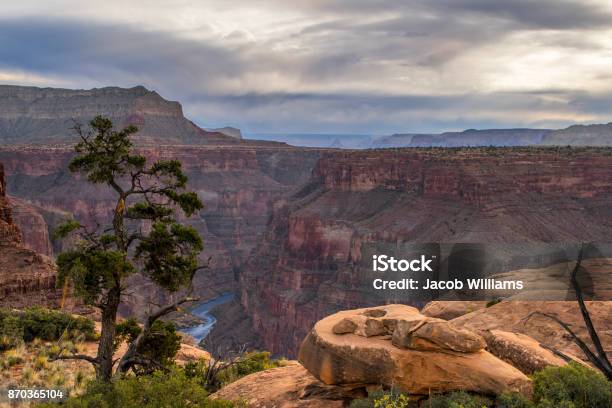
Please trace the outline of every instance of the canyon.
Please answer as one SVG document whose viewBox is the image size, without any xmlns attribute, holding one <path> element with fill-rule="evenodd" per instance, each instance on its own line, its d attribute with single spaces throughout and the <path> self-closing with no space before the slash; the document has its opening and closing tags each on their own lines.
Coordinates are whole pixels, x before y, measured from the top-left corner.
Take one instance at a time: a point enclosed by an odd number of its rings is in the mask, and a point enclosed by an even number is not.
<svg viewBox="0 0 612 408">
<path fill-rule="evenodd" d="M 143 88 L 107 88 L 85 91 L 59 90 L 22 87 L 0 87 L 0 163 L 4 164 L 6 184 L 2 189 L 4 228 L 0 230 L 0 241 L 49 261 L 69 244 L 53 239 L 53 230 L 65 218 L 74 217 L 92 226 L 106 223 L 114 203 L 108 189 L 93 185 L 67 170 L 76 137 L 70 129 L 73 118 L 84 122 L 96 114 L 109 115 L 119 127 L 133 122 L 141 129 L 134 139 L 136 149 L 150 160 L 173 158 L 182 161 L 189 183 L 206 205 L 201 213 L 185 221 L 197 229 L 206 241 L 202 261 L 211 257 L 211 267 L 195 275 L 196 294 L 206 301 L 232 291 L 236 298 L 212 311 L 218 320 L 210 336 L 215 342 L 248 344 L 271 351 L 274 355 L 294 356 L 314 322 L 338 310 L 392 303 L 423 305 L 440 294 L 427 293 L 422 297 L 372 292 L 369 264 L 373 254 L 384 253 L 404 258 L 425 253 L 437 256 L 441 275 L 457 273 L 481 276 L 524 268 L 536 268 L 575 259 L 577 243 L 585 241 L 600 243 L 589 258 L 609 257 L 609 233 L 612 227 L 612 151 L 608 147 L 420 148 L 360 150 L 300 148 L 280 143 L 247 140 L 201 129 L 183 116 L 181 106 Z M 138 313 L 151 302 L 162 303 L 169 296 L 141 277 L 130 283 L 139 289 L 121 306 L 123 315 Z M 51 290 L 51 278 L 38 286 Z"/>
<path fill-rule="evenodd" d="M 595 148 L 575 149 L 505 149 L 413 150 L 341 151 L 325 152 L 318 161 L 309 180 L 300 191 L 277 202 L 267 231 L 239 275 L 240 301 L 265 349 L 277 354 L 293 356 L 314 322 L 339 310 L 396 302 L 420 306 L 435 298 L 436 293 L 425 293 L 420 297 L 400 291 L 372 291 L 372 254 L 385 254 L 408 258 L 430 252 L 439 257 L 441 275 L 480 276 L 523 268 L 537 268 L 575 258 L 578 242 L 602 242 L 590 257 L 610 257 L 609 234 L 612 217 L 612 157 L 609 151 Z M 222 333 L 213 331 L 213 336 L 232 336 L 233 332 L 221 323 Z M 228 304 L 228 313 L 234 313 Z"/>
<path fill-rule="evenodd" d="M 211 257 L 210 268 L 197 273 L 194 283 L 197 294 L 207 301 L 224 292 L 235 291 L 236 275 L 264 230 L 269 218 L 271 203 L 306 179 L 320 153 L 316 150 L 301 150 L 287 146 L 270 148 L 266 146 L 236 146 L 229 148 L 222 146 L 170 146 L 162 148 L 143 147 L 138 150 L 150 160 L 179 159 L 189 180 L 189 187 L 198 193 L 205 204 L 205 209 L 198 215 L 184 221 L 194 226 L 204 239 L 206 248 L 202 256 L 203 261 Z M 0 147 L 0 161 L 6 168 L 8 189 L 19 204 L 21 226 L 26 231 L 27 245 L 32 248 L 51 248 L 56 255 L 65 243 L 52 240 L 52 230 L 70 215 L 90 226 L 107 224 L 115 202 L 110 191 L 100 186 L 94 186 L 68 170 L 68 164 L 74 152 L 71 147 Z M 158 301 L 166 295 L 156 291 L 155 286 L 144 280 L 137 279 L 134 283 L 142 287 L 125 306 L 124 313 L 131 313 L 154 299 Z"/>
</svg>

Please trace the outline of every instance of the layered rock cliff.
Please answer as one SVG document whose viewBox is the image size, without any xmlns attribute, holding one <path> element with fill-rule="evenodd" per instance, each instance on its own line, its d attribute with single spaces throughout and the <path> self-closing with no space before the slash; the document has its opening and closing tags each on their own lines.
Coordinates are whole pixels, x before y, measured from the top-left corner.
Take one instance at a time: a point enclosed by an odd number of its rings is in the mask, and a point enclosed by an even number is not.
<svg viewBox="0 0 612 408">
<path fill-rule="evenodd" d="M 0 163 L 0 306 L 21 307 L 36 305 L 44 305 L 54 307 L 60 305 L 62 292 L 56 288 L 56 268 L 54 262 L 49 257 L 27 248 L 22 245 L 21 232 L 13 221 L 11 203 L 6 197 L 6 193 L 3 167 Z"/>
<path fill-rule="evenodd" d="M 180 103 L 162 98 L 158 93 L 139 86 L 130 89 L 114 87 L 97 88 L 88 90 L 78 90 L 0 85 L 0 143 L 7 145 L 48 144 L 71 144 L 75 142 L 74 132 L 71 130 L 76 122 L 85 123 L 97 115 L 103 115 L 112 119 L 117 126 L 137 125 L 141 130 L 134 138 L 136 143 L 141 145 L 178 144 L 236 144 L 242 141 L 224 133 L 205 131 L 184 117 Z"/>
<path fill-rule="evenodd" d="M 144 148 L 140 151 L 151 160 L 173 158 L 181 161 L 189 180 L 189 187 L 197 192 L 205 204 L 205 208 L 199 215 L 188 220 L 203 235 L 205 242 L 204 258 L 212 257 L 210 269 L 197 274 L 195 282 L 198 294 L 205 299 L 236 289 L 236 274 L 262 234 L 269 218 L 273 202 L 306 180 L 320 154 L 318 150 L 293 148 L 284 146 L 217 146 L 204 147 L 186 146 L 168 146 L 161 148 Z M 104 225 L 115 204 L 114 198 L 109 190 L 101 186 L 94 186 L 68 171 L 68 164 L 74 153 L 70 147 L 31 147 L 0 148 L 0 161 L 5 162 L 9 192 L 20 200 L 23 217 L 18 218 L 32 247 L 43 245 L 45 232 L 38 217 L 29 218 L 27 208 L 37 210 L 47 224 L 47 230 L 52 230 L 52 224 L 57 224 L 62 213 L 71 215 L 92 225 L 97 221 Z M 152 297 L 161 296 L 152 285 L 145 281 L 137 281 L 138 288 L 125 311 L 137 310 Z M 57 253 L 60 243 L 55 243 Z"/>
<path fill-rule="evenodd" d="M 266 349 L 278 354 L 293 356 L 310 326 L 324 316 L 338 310 L 395 301 L 414 304 L 428 299 L 415 299 L 404 293 L 372 290 L 371 258 L 373 254 L 387 253 L 409 258 L 412 254 L 433 253 L 439 257 L 441 270 L 451 273 L 483 274 L 551 264 L 573 258 L 577 241 L 608 242 L 612 216 L 612 157 L 609 152 L 596 149 L 526 149 L 398 150 L 328 152 L 318 161 L 310 181 L 289 199 L 276 203 L 274 216 L 258 246 L 240 274 L 240 301 Z"/>
</svg>

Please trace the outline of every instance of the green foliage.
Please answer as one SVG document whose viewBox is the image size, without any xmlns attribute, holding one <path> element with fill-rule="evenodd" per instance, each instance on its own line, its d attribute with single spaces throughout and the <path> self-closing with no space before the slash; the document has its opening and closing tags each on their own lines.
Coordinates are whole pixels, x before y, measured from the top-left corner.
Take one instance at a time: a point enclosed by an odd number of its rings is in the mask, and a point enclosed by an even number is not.
<svg viewBox="0 0 612 408">
<path fill-rule="evenodd" d="M 135 126 L 129 126 L 118 132 L 113 129 L 113 124 L 110 119 L 97 115 L 90 123 L 92 134 L 83 134 L 87 140 L 83 139 L 75 146 L 76 152 L 80 154 L 70 162 L 69 169 L 74 172 L 82 172 L 86 174 L 89 181 L 95 184 L 102 183 L 113 183 L 117 177 L 127 174 L 129 166 L 140 170 L 144 164 L 144 158 L 140 156 L 130 156 L 129 153 L 132 146 L 129 136 L 139 131 Z M 81 129 L 77 125 L 77 131 Z"/>
<path fill-rule="evenodd" d="M 353 408 L 406 408 L 410 406 L 410 399 L 408 395 L 397 390 L 387 390 L 377 389 L 379 390 L 370 391 L 367 398 L 357 399 L 352 401 L 350 407 Z"/>
<path fill-rule="evenodd" d="M 380 398 L 375 400 L 374 405 L 375 408 L 407 408 L 409 403 L 409 397 L 405 394 L 398 394 L 396 395 L 386 394 Z"/>
<path fill-rule="evenodd" d="M 0 347 L 8 348 L 13 347 L 21 341 L 30 342 L 37 338 L 50 341 L 55 341 L 61 338 L 67 339 L 76 338 L 82 336 L 90 340 L 96 339 L 93 321 L 87 318 L 74 316 L 69 313 L 37 307 L 33 307 L 22 311 L 14 311 L 6 309 L 0 309 L 0 333 L 2 333 Z"/>
<path fill-rule="evenodd" d="M 135 318 L 129 318 L 120 323 L 116 325 L 115 329 L 114 350 L 116 351 L 121 344 L 121 343 L 125 342 L 129 343 L 133 342 L 142 331 Z"/>
<path fill-rule="evenodd" d="M 202 240 L 194 227 L 173 223 L 156 222 L 153 226 L 149 235 L 141 240 L 136 248 L 135 257 L 143 261 L 144 265 L 143 272 L 157 284 L 171 291 L 176 291 L 183 285 L 187 284 L 191 278 L 192 272 L 197 266 L 197 255 L 203 248 Z"/>
<path fill-rule="evenodd" d="M 155 360 L 165 367 L 171 365 L 176 354 L 180 350 L 181 337 L 176 331 L 175 325 L 171 322 L 165 322 L 159 320 L 155 321 L 147 335 L 144 338 L 137 351 L 139 355 L 151 360 Z"/>
<path fill-rule="evenodd" d="M 534 374 L 533 378 L 534 390 L 534 402 L 538 408 L 558 407 L 579 408 L 606 408 L 612 406 L 612 384 L 599 372 L 573 362 L 563 367 L 549 367 Z"/>
<path fill-rule="evenodd" d="M 497 396 L 496 403 L 496 408 L 535 408 L 533 403 L 527 398 L 521 394 L 515 393 L 506 392 L 501 394 Z"/>
<path fill-rule="evenodd" d="M 169 367 L 173 364 L 173 360 L 180 348 L 181 341 L 181 337 L 176 331 L 175 325 L 171 322 L 164 322 L 157 319 L 138 347 L 137 354 L 144 359 L 155 361 L 164 367 Z M 142 329 L 134 318 L 130 318 L 116 325 L 114 348 L 116 350 L 122 342 L 132 343 L 142 332 Z M 138 374 L 151 373 L 154 369 L 160 367 L 141 367 L 137 370 Z"/>
<path fill-rule="evenodd" d="M 232 382 L 247 375 L 272 368 L 279 367 L 280 365 L 279 360 L 270 360 L 270 353 L 266 351 L 254 351 L 248 353 L 243 357 L 234 365 L 220 372 L 219 375 L 222 383 L 225 384 Z"/>
<path fill-rule="evenodd" d="M 40 405 L 47 408 L 60 406 L 71 408 L 141 408 L 145 407 L 158 408 L 171 407 L 175 408 L 192 407 L 215 408 L 227 408 L 238 407 L 236 403 L 220 400 L 209 400 L 207 391 L 194 379 L 187 377 L 182 369 L 177 368 L 167 373 L 157 371 L 149 375 L 139 376 L 127 376 L 109 383 L 92 382 L 82 396 L 72 397 L 60 404 L 49 403 Z"/>
<path fill-rule="evenodd" d="M 612 406 L 612 384 L 599 372 L 574 362 L 562 367 L 549 367 L 534 374 L 533 379 L 534 390 L 533 401 L 518 393 L 505 393 L 498 395 L 494 403 L 483 397 L 462 392 L 456 392 L 434 395 L 427 400 L 423 401 L 420 406 L 424 408 L 484 408 L 490 407 L 503 408 L 607 408 Z M 354 400 L 351 404 L 351 408 L 408 407 L 408 396 L 402 398 L 399 392 L 378 390 L 370 393 L 368 398 Z"/>
<path fill-rule="evenodd" d="M 478 396 L 474 396 L 462 391 L 445 394 L 435 395 L 430 398 L 424 403 L 424 407 L 429 408 L 485 408 L 490 406 L 490 402 L 486 399 Z"/>
<path fill-rule="evenodd" d="M 11 313 L 6 309 L 0 309 L 0 351 L 6 350 L 17 346 L 23 342 L 23 338 L 24 330 L 19 317 Z"/>
<path fill-rule="evenodd" d="M 57 239 L 65 238 L 73 232 L 81 228 L 81 224 L 75 220 L 69 220 L 58 226 L 53 235 L 54 238 Z"/>
<path fill-rule="evenodd" d="M 216 371 L 215 367 L 211 367 L 212 361 L 207 361 L 201 360 L 197 362 L 189 362 L 185 367 L 185 371 L 188 377 L 198 379 L 201 385 L 205 387 L 212 392 L 247 375 L 257 372 L 282 366 L 282 360 L 270 360 L 270 352 L 254 351 L 245 354 L 233 364 Z"/>
<path fill-rule="evenodd" d="M 101 295 L 116 285 L 117 278 L 122 279 L 135 272 L 135 268 L 122 251 L 102 249 L 95 247 L 86 247 L 61 253 L 56 260 L 59 269 L 58 282 L 59 287 L 68 279 L 73 283 L 75 292 L 87 304 L 95 304 Z"/>
</svg>

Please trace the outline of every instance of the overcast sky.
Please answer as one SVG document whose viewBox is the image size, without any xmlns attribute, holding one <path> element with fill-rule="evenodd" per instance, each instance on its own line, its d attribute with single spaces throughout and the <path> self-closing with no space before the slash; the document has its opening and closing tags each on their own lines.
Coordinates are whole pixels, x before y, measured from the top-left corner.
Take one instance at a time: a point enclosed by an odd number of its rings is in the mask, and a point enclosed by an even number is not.
<svg viewBox="0 0 612 408">
<path fill-rule="evenodd" d="M 391 0 L 235 0 L 81 1 L 59 0 L 35 1 L 22 0 L 0 2 L 0 83 L 77 88 L 143 85 L 183 104 L 186 115 L 202 126 L 234 125 L 248 132 L 309 132 L 360 133 L 427 132 L 495 127 L 560 127 L 573 123 L 612 122 L 612 8 L 609 1 L 517 0 L 429 0 L 413 1 Z"/>
</svg>

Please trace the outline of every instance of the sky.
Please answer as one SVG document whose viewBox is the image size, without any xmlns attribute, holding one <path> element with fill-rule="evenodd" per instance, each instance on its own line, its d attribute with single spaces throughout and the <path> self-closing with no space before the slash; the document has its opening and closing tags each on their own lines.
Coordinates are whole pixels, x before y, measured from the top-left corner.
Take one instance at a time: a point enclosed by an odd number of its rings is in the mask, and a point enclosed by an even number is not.
<svg viewBox="0 0 612 408">
<path fill-rule="evenodd" d="M 274 132 L 385 134 L 407 132 L 441 132 L 470 128 L 525 127 L 557 128 L 576 123 L 606 123 L 612 120 L 612 5 L 610 1 L 520 0 L 327 0 L 227 0 L 87 1 L 57 0 L 37 1 L 0 1 L 0 83 L 49 87 L 82 88 L 143 85 L 182 103 L 186 116 L 205 127 L 237 126 L 245 132 Z"/>
</svg>

